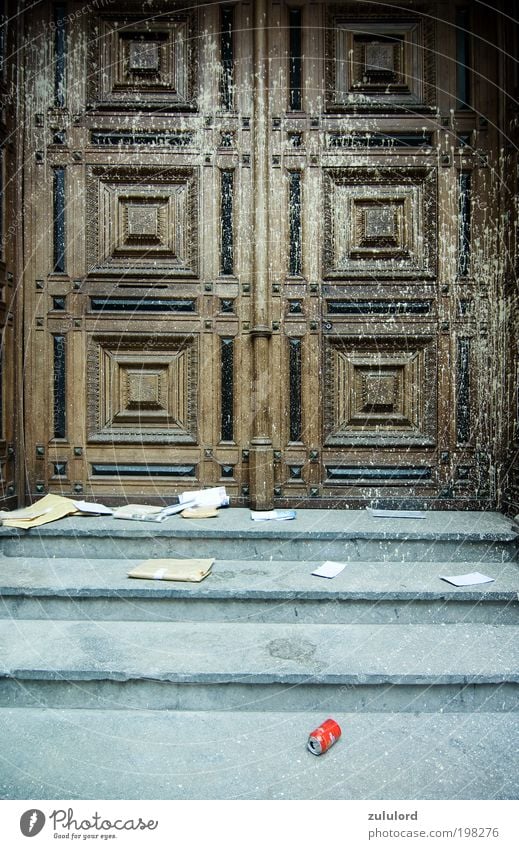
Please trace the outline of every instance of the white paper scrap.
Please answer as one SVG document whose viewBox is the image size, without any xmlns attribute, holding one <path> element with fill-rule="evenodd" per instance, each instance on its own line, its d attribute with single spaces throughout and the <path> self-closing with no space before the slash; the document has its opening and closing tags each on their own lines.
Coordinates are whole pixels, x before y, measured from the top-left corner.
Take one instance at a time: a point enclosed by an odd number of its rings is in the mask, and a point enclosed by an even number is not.
<svg viewBox="0 0 519 849">
<path fill-rule="evenodd" d="M 438 576 L 443 580 L 448 582 L 456 586 L 465 586 L 492 582 L 496 580 L 479 572 L 474 572 L 462 575 L 454 576 Z"/>
<path fill-rule="evenodd" d="M 329 561 L 325 561 L 324 563 L 311 573 L 311 574 L 316 576 L 328 578 L 332 578 L 339 574 L 346 566 L 348 564 L 337 562 Z"/>
<path fill-rule="evenodd" d="M 80 511 L 84 513 L 88 513 L 96 515 L 112 515 L 114 511 L 112 508 L 106 506 L 101 504 L 91 503 L 83 501 L 73 501 L 74 506 Z"/>
<path fill-rule="evenodd" d="M 229 505 L 229 497 L 224 486 L 219 487 L 214 487 L 203 490 L 193 491 L 188 491 L 181 493 L 178 497 L 179 503 L 187 507 L 190 501 L 190 506 L 224 507 Z"/>
<path fill-rule="evenodd" d="M 194 506 L 195 502 L 191 501 L 187 501 L 181 504 L 177 504 L 166 507 L 156 513 L 140 512 L 138 511 L 130 515 L 126 516 L 127 519 L 160 523 L 166 520 L 170 517 L 181 512 L 188 507 Z"/>
<path fill-rule="evenodd" d="M 187 500 L 181 503 L 168 506 L 162 509 L 159 514 L 155 518 L 155 520 L 162 521 L 170 516 L 174 515 L 181 512 L 188 507 L 192 507 L 196 504 L 194 500 Z"/>
<path fill-rule="evenodd" d="M 291 520 L 296 518 L 296 510 L 272 510 L 270 511 L 250 511 L 251 520 L 260 522 L 271 521 L 284 521 Z"/>
<path fill-rule="evenodd" d="M 378 509 L 367 507 L 366 509 L 370 514 L 372 516 L 376 518 L 400 518 L 421 519 L 425 519 L 427 516 L 426 512 L 409 510 L 390 510 Z"/>
</svg>

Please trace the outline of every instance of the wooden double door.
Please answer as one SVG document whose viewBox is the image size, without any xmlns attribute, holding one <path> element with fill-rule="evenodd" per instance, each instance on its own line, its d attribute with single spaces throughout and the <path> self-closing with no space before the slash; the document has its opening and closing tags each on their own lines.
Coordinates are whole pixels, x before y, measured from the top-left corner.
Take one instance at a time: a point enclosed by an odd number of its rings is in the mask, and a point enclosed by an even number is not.
<svg viewBox="0 0 519 849">
<path fill-rule="evenodd" d="M 493 497 L 490 471 L 499 399 L 494 378 L 501 367 L 495 300 L 502 270 L 488 261 L 489 248 L 499 242 L 493 174 L 494 103 L 481 78 L 475 87 L 466 61 L 471 35 L 454 4 L 345 3 L 260 1 L 214 4 L 107 2 L 40 3 L 26 14 L 19 54 L 25 70 L 21 129 L 24 223 L 23 259 L 25 420 L 28 492 L 35 498 L 48 491 L 101 500 L 158 501 L 185 489 L 224 484 L 235 504 L 361 505 L 366 503 L 451 506 L 483 504 Z M 492 26 L 480 8 L 477 27 Z M 472 67 L 478 60 L 476 40 L 472 41 Z"/>
</svg>

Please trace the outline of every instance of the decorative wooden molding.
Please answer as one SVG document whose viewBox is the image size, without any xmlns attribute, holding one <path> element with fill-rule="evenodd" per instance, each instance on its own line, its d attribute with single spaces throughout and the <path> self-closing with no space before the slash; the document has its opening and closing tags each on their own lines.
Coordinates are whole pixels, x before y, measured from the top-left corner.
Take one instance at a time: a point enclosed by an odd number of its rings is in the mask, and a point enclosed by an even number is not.
<svg viewBox="0 0 519 849">
<path fill-rule="evenodd" d="M 186 443 L 193 444 L 197 443 L 198 405 L 198 342 L 195 337 L 182 335 L 153 336 L 141 335 L 93 334 L 88 341 L 87 397 L 88 401 L 88 438 L 90 442 L 139 443 Z"/>
<path fill-rule="evenodd" d="M 416 167 L 404 168 L 329 168 L 324 170 L 324 276 L 328 278 L 376 277 L 401 278 L 430 278 L 435 276 L 437 261 L 436 207 L 437 201 L 436 169 Z"/>
<path fill-rule="evenodd" d="M 197 277 L 199 268 L 198 197 L 198 169 L 188 167 L 160 166 L 88 166 L 86 176 L 86 248 L 87 274 L 95 276 L 102 274 L 157 275 L 166 272 L 177 277 Z"/>
<path fill-rule="evenodd" d="M 434 336 L 402 335 L 397 336 L 327 337 L 325 349 L 325 403 L 324 407 L 325 441 L 326 446 L 341 445 L 375 446 L 404 445 L 433 446 L 436 442 L 436 410 L 437 350 Z"/>
<path fill-rule="evenodd" d="M 195 111 L 197 107 L 198 34 L 195 10 L 151 17 L 142 15 L 142 4 L 139 14 L 101 14 L 93 18 L 88 41 L 88 100 L 90 108 L 130 109 L 157 109 Z"/>
<path fill-rule="evenodd" d="M 381 12 L 379 5 L 353 4 L 347 8 L 336 6 L 329 7 L 327 14 L 326 39 L 326 90 L 328 111 L 370 111 L 427 107 L 434 106 L 436 94 L 435 45 L 434 17 L 427 7 L 414 8 L 408 12 L 400 8 L 390 9 L 386 4 Z"/>
</svg>

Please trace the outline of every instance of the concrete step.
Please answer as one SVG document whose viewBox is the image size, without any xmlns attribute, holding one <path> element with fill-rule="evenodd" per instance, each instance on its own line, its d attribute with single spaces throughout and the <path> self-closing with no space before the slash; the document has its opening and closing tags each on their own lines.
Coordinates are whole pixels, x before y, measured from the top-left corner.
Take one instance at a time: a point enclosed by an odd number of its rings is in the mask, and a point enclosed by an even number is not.
<svg viewBox="0 0 519 849">
<path fill-rule="evenodd" d="M 330 581 L 311 575 L 318 562 L 224 560 L 216 561 L 211 575 L 199 584 L 174 582 L 133 580 L 127 577 L 128 571 L 138 564 L 137 560 L 26 558 L 0 558 L 0 619 L 69 619 L 171 622 L 175 621 L 272 622 L 328 624 L 367 624 L 372 623 L 425 624 L 462 622 L 517 625 L 519 621 L 519 565 L 511 562 L 459 563 L 374 561 L 370 562 L 350 561 L 344 571 Z M 438 576 L 471 572 L 480 571 L 495 579 L 493 583 L 456 588 L 441 580 Z"/>
<path fill-rule="evenodd" d="M 0 706 L 113 707 L 194 710 L 259 710 L 355 710 L 357 706 L 364 710 L 514 710 L 518 709 L 519 650 L 516 628 L 506 625 L 453 624 L 445 625 L 320 625 L 253 623 L 145 622 L 6 620 L 0 622 Z"/>
<path fill-rule="evenodd" d="M 333 716 L 342 727 L 342 737 L 327 753 L 317 758 L 306 750 L 307 735 L 327 717 L 327 712 L 204 712 L 18 709 L 0 709 L 0 797 L 4 799 L 341 799 L 517 799 L 519 788 L 516 758 L 516 744 L 519 731 L 519 713 L 386 714 L 341 711 Z"/>
<path fill-rule="evenodd" d="M 257 523 L 250 520 L 250 511 L 242 508 L 221 509 L 216 520 L 186 520 L 177 515 L 162 524 L 117 520 L 110 517 L 70 517 L 27 531 L 0 526 L 0 551 L 7 557 L 45 557 L 58 553 L 60 557 L 113 559 L 124 558 L 141 560 L 146 557 L 212 557 L 223 559 L 314 561 L 318 560 L 437 561 L 473 562 L 514 560 L 516 553 L 517 531 L 511 520 L 496 512 L 458 512 L 430 511 L 425 519 L 375 519 L 365 510 L 298 510 L 294 521 Z"/>
</svg>

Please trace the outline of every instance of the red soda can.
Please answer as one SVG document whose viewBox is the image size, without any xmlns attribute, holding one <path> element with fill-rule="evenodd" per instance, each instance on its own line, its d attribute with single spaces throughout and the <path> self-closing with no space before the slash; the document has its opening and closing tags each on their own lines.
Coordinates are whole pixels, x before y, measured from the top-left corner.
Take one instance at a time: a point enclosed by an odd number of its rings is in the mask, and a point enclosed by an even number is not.
<svg viewBox="0 0 519 849">
<path fill-rule="evenodd" d="M 329 718 L 310 734 L 307 745 L 308 750 L 315 755 L 320 755 L 328 750 L 341 736 L 341 728 L 335 720 Z"/>
</svg>

